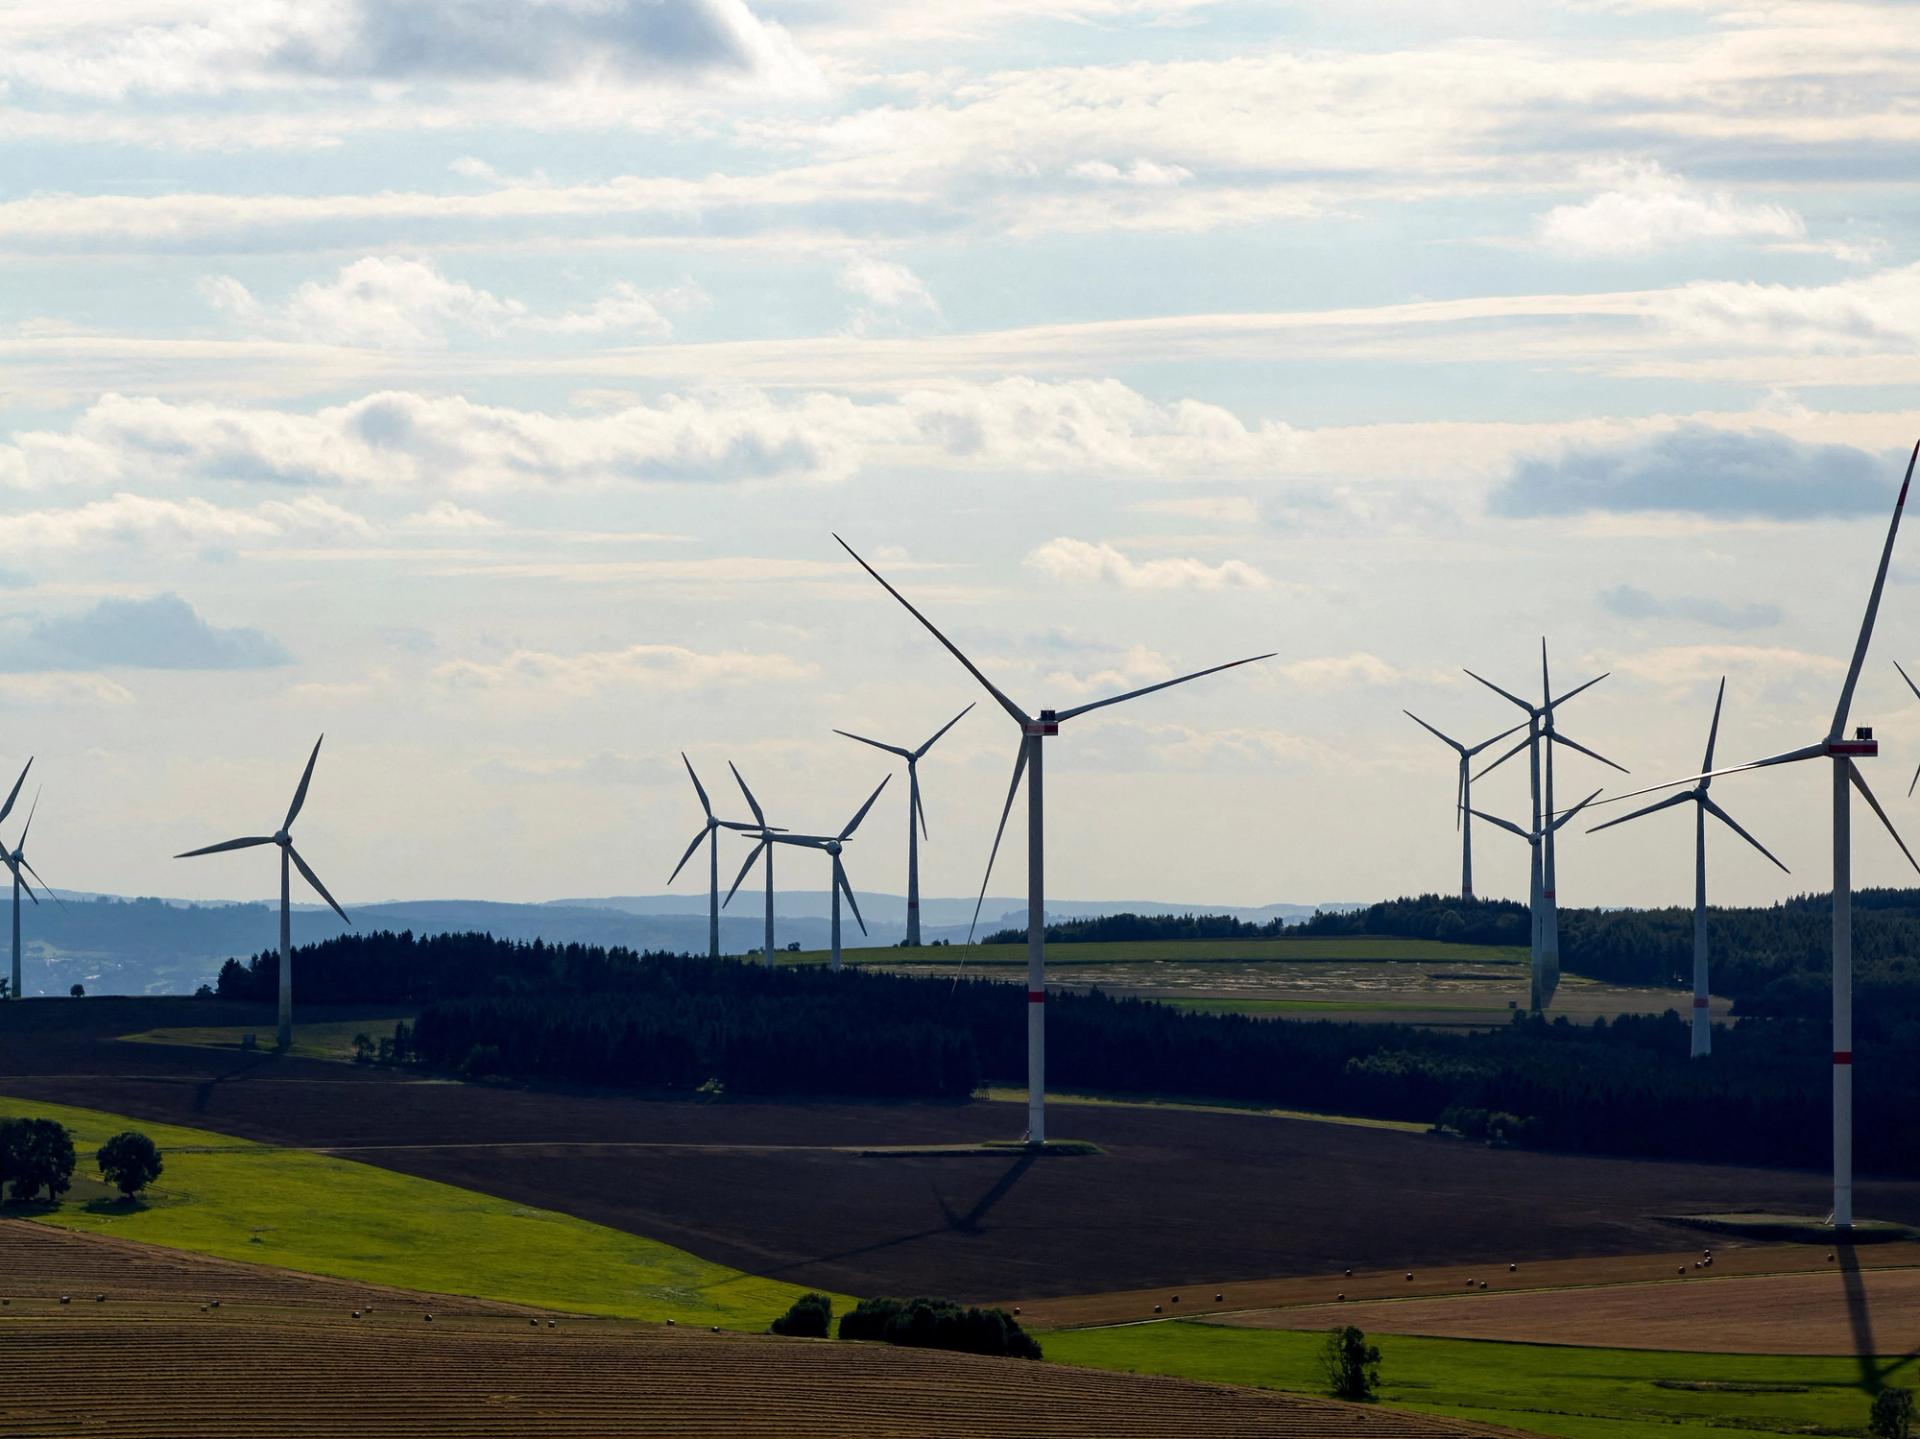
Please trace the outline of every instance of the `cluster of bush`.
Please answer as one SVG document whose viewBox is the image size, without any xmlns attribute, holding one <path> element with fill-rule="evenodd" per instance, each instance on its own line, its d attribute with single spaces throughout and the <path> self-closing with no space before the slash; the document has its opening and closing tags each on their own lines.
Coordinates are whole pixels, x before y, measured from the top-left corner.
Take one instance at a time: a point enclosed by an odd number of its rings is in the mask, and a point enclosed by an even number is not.
<svg viewBox="0 0 1920 1439">
<path fill-rule="evenodd" d="M 45 1118 L 0 1118 L 0 1196 L 9 1196 L 14 1204 L 57 1204 L 70 1188 L 77 1159 L 70 1130 L 57 1121 Z M 96 1151 L 96 1162 L 103 1179 L 130 1200 L 160 1176 L 164 1166 L 161 1152 L 147 1135 L 127 1130 L 112 1137 Z"/>
<path fill-rule="evenodd" d="M 882 1298 L 864 1300 L 839 1320 L 838 1335 L 841 1340 L 882 1342 L 898 1346 L 941 1349 L 967 1353 L 1039 1360 L 1043 1356 L 1039 1344 L 1021 1328 L 1017 1320 L 1002 1310 L 963 1306 L 951 1300 L 918 1297 L 910 1299 Z M 825 1338 L 832 1332 L 832 1304 L 828 1296 L 810 1292 L 795 1302 L 786 1315 L 772 1322 L 771 1332 L 785 1336 Z"/>
</svg>

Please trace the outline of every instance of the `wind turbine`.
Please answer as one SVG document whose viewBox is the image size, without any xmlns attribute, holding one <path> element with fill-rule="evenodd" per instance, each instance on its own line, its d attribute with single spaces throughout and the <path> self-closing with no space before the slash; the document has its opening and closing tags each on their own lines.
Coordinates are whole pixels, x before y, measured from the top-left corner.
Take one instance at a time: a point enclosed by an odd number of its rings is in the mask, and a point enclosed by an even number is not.
<svg viewBox="0 0 1920 1439">
<path fill-rule="evenodd" d="M 918 861 L 918 844 L 926 828 L 916 765 L 938 740 L 975 706 L 971 703 L 918 748 L 912 750 L 880 742 L 848 731 L 835 729 L 836 733 L 906 759 L 910 790 L 908 822 L 908 869 L 907 912 L 905 945 L 918 948 L 921 943 Z"/>
<path fill-rule="evenodd" d="M 930 621 L 836 534 L 834 538 L 850 556 L 912 615 L 960 662 L 1020 727 L 1021 737 L 1012 779 L 975 911 L 975 923 L 1011 807 L 1024 773 L 1031 770 L 1028 786 L 1028 1109 L 1027 1145 L 1037 1148 L 1045 1144 L 1045 964 L 1043 738 L 1058 735 L 1060 724 L 1081 714 L 1270 656 L 1265 654 L 1238 660 L 1060 711 L 1043 708 L 1035 718 L 1019 708 L 950 641 Z"/>
<path fill-rule="evenodd" d="M 1531 915 L 1535 1009 L 1551 1002 L 1560 973 L 1557 914 L 1556 826 L 1542 824 L 1545 817 L 1553 814 L 1553 745 L 1564 745 L 1626 774 L 1625 768 L 1557 732 L 1554 716 L 1559 706 L 1608 676 L 1604 673 L 1553 699 L 1549 676 L 1545 637 L 1541 638 L 1542 702 L 1538 707 L 1469 670 L 1464 672 L 1527 712 L 1527 738 L 1483 769 L 1480 778 L 1524 749 L 1529 753 L 1533 828 L 1544 833 L 1544 844 L 1533 853 Z M 1542 794 L 1542 763 L 1544 750 L 1545 788 Z"/>
<path fill-rule="evenodd" d="M 1486 812 L 1476 810 L 1472 813 L 1520 837 L 1529 843 L 1532 854 L 1532 871 L 1535 896 L 1537 900 L 1542 872 L 1541 855 L 1544 842 L 1550 842 L 1553 834 L 1596 798 L 1600 791 L 1596 790 L 1563 815 L 1534 825 L 1530 830 Z M 1557 963 L 1551 972 L 1550 983 L 1535 953 L 1535 963 L 1531 966 L 1530 1009 L 1538 1013 L 1552 999 L 1552 986 L 1557 985 L 1558 974 Z"/>
<path fill-rule="evenodd" d="M 1462 836 L 1462 869 L 1461 892 L 1463 900 L 1474 899 L 1472 876 L 1471 808 L 1470 789 L 1471 783 L 1470 760 L 1486 748 L 1520 728 L 1518 724 L 1485 741 L 1470 747 L 1448 736 L 1410 711 L 1402 710 L 1408 717 L 1453 749 L 1459 757 L 1456 794 L 1456 825 Z"/>
<path fill-rule="evenodd" d="M 842 959 L 840 901 L 842 892 L 864 936 L 867 932 L 852 890 L 846 879 L 841 855 L 844 842 L 850 839 L 889 781 L 887 775 L 837 836 L 796 835 L 771 831 L 760 843 L 769 847 L 776 842 L 825 851 L 831 858 L 830 906 L 831 920 L 831 971 L 839 972 Z M 747 867 L 751 866 L 753 856 L 749 855 Z"/>
<path fill-rule="evenodd" d="M 353 923 L 293 846 L 290 829 L 304 804 L 324 734 L 313 749 L 282 825 L 273 835 L 243 837 L 185 852 L 174 857 L 186 858 L 270 844 L 280 848 L 280 929 L 277 1044 L 283 1052 L 292 1045 L 292 980 L 290 934 L 290 862 L 344 922 Z"/>
<path fill-rule="evenodd" d="M 1720 775 L 1819 758 L 1830 760 L 1833 838 L 1832 945 L 1833 1120 L 1834 1205 L 1830 1222 L 1839 1230 L 1850 1230 L 1853 1222 L 1852 1169 L 1852 976 L 1850 787 L 1858 790 L 1917 872 L 1920 867 L 1867 784 L 1855 761 L 1879 754 L 1871 727 L 1857 727 L 1852 739 L 1843 738 L 1853 697 L 1870 642 L 1916 460 L 1920 460 L 1920 444 L 1916 444 L 1905 472 L 1844 684 L 1827 735 L 1811 745 L 1747 763 L 1706 772 L 1616 797 L 1622 799 Z"/>
<path fill-rule="evenodd" d="M 704 840 L 708 843 L 710 876 L 709 959 L 719 959 L 719 914 L 721 903 L 718 885 L 717 832 L 722 828 L 754 833 L 759 827 L 742 822 L 716 819 L 705 790 L 683 751 L 683 761 L 705 813 L 705 824 L 695 836 L 667 881 L 669 886 Z"/>
<path fill-rule="evenodd" d="M 756 824 L 737 826 L 743 831 L 759 837 L 722 905 L 728 904 L 751 868 L 755 858 L 764 854 L 765 916 L 764 963 L 771 965 L 775 963 L 774 895 L 772 838 L 782 832 L 766 825 L 763 811 L 736 767 L 728 763 L 755 817 Z"/>
<path fill-rule="evenodd" d="M 0 855 L 11 872 L 13 882 L 11 979 L 8 996 L 16 1000 L 22 998 L 22 971 L 19 900 L 23 888 L 37 906 L 37 897 L 21 875 L 21 866 L 25 864 L 24 852 L 16 856 L 0 844 Z M 13 808 L 33 760 L 31 756 L 0 809 L 0 821 L 4 821 Z M 23 850 L 26 830 L 30 829 L 31 810 L 27 824 L 23 830 L 21 844 Z M 28 865 L 28 870 L 38 876 Z"/>
<path fill-rule="evenodd" d="M 1711 1052 L 1711 1023 L 1709 1011 L 1709 957 L 1707 924 L 1705 819 L 1710 812 L 1787 874 L 1789 869 L 1732 818 L 1707 793 L 1712 780 L 1710 772 L 1694 787 L 1591 829 L 1589 834 L 1690 801 L 1696 805 L 1696 858 L 1695 875 L 1693 991 L 1691 1015 L 1691 1057 L 1704 1057 Z M 1711 772 L 1725 685 L 1725 677 L 1721 678 L 1702 769 Z"/>
</svg>

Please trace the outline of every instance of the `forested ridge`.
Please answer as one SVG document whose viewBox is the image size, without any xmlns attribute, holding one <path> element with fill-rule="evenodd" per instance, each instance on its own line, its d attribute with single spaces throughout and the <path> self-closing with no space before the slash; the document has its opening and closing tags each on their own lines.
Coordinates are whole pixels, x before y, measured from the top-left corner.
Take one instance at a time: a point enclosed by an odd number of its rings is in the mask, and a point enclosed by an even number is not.
<svg viewBox="0 0 1920 1439">
<path fill-rule="evenodd" d="M 1025 1078 L 1025 987 L 984 979 L 928 978 L 758 964 L 455 936 L 377 933 L 336 939 L 295 952 L 296 992 L 315 1003 L 422 1003 L 409 1057 L 439 1070 L 653 1089 L 963 1099 L 979 1082 L 1017 1084 Z M 1057 1088 L 1230 1100 L 1436 1124 L 1513 1143 L 1580 1151 L 1812 1166 L 1827 1162 L 1829 1054 L 1823 1007 L 1721 1030 L 1710 1062 L 1689 1061 L 1678 1016 L 1627 1018 L 1584 1026 L 1524 1017 L 1493 1033 L 1438 1033 L 1405 1026 L 1207 1015 L 1097 992 L 1049 996 L 1048 1076 Z M 1885 1004 L 1861 1004 L 1856 1022 L 1857 1152 L 1863 1170 L 1920 1174 L 1920 1013 L 1895 990 Z M 222 997 L 271 999 L 275 955 L 222 971 Z"/>
</svg>

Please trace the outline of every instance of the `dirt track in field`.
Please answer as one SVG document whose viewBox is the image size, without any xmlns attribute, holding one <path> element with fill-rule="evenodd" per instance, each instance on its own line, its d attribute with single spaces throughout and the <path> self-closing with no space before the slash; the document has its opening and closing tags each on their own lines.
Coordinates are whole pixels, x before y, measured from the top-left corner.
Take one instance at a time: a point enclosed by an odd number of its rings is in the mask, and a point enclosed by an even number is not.
<svg viewBox="0 0 1920 1439">
<path fill-rule="evenodd" d="M 379 1291 L 0 1221 L 0 1271 L 10 1292 L 0 1315 L 0 1437 L 88 1435 L 116 1439 L 253 1439 L 263 1433 L 354 1436 L 400 1432 L 428 1439 L 533 1439 L 537 1436 L 812 1436 L 853 1439 L 964 1436 L 1275 1436 L 1279 1439 L 1455 1439 L 1500 1433 L 1480 1425 L 1195 1382 L 876 1346 L 729 1335 L 557 1316 L 556 1323 L 471 1302 Z M 199 1307 L 208 1293 L 226 1295 L 218 1310 Z M 350 1313 L 377 1293 L 372 1313 Z"/>
<path fill-rule="evenodd" d="M 1348 1322 L 1374 1333 L 1676 1351 L 1791 1355 L 1904 1356 L 1920 1350 L 1920 1270 L 1842 1267 L 1836 1264 L 1815 1272 L 1747 1277 L 1724 1276 L 1516 1293 L 1306 1306 L 1223 1316 L 1209 1321 L 1243 1327 L 1317 1330 Z"/>
<path fill-rule="evenodd" d="M 177 1008 L 162 1015 L 86 1000 L 65 1031 L 22 1035 L 11 1012 L 0 1011 L 0 1090 L 293 1145 L 354 1147 L 352 1158 L 565 1212 L 655 1238 L 746 1271 L 850 1293 L 943 1293 L 979 1302 L 1336 1273 L 1669 1251 L 1694 1241 L 1659 1216 L 1711 1211 L 1825 1212 L 1827 1182 L 1818 1174 L 1498 1151 L 1432 1137 L 1267 1117 L 1118 1106 L 1055 1106 L 1054 1134 L 1097 1142 L 1107 1152 L 1085 1157 L 928 1156 L 868 1158 L 835 1147 L 938 1144 L 1018 1137 L 1024 1120 L 1018 1105 L 707 1103 L 420 1082 L 335 1064 L 111 1041 L 107 1036 L 181 1021 Z M 1862 1181 L 1858 1207 L 1873 1217 L 1920 1223 L 1920 1182 Z"/>
</svg>

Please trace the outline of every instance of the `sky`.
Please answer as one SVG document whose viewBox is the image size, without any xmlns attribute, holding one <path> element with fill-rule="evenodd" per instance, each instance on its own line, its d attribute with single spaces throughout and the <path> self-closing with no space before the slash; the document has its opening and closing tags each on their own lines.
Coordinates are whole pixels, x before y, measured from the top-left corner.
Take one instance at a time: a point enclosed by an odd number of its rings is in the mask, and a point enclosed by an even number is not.
<svg viewBox="0 0 1920 1439">
<path fill-rule="evenodd" d="M 726 767 L 737 763 L 776 825 L 837 829 L 893 764 L 833 729 L 916 745 L 983 693 L 832 541 L 839 532 L 1029 709 L 1066 706 L 1256 652 L 1274 658 L 1073 721 L 1047 751 L 1052 894 L 1251 904 L 1366 899 L 1457 884 L 1452 756 L 1401 710 L 1475 743 L 1522 717 L 1461 669 L 1534 693 L 1544 636 L 1557 690 L 1608 673 L 1561 712 L 1561 729 L 1633 775 L 1571 755 L 1556 776 L 1561 799 L 1691 773 L 1724 675 L 1723 760 L 1773 753 L 1824 735 L 1920 410 L 1920 6 L 1711 0 L 1349 0 L 1338 7 L 1205 0 L 951 0 L 932 6 L 805 0 L 100 0 L 0 10 L 0 767 L 34 760 L 34 864 L 61 887 L 196 897 L 270 896 L 273 862 L 253 852 L 174 862 L 175 851 L 277 826 L 316 735 L 327 734 L 298 844 L 342 901 L 656 893 L 700 821 L 683 749 L 726 815 L 745 813 Z M 1720 781 L 1716 797 L 1794 871 L 1784 877 L 1727 832 L 1709 839 L 1713 897 L 1755 904 L 1826 886 L 1828 780 L 1812 765 Z M 924 762 L 927 893 L 972 893 L 1007 789 L 1016 731 L 989 700 Z M 1893 821 L 1920 841 L 1920 704 L 1890 663 L 1920 658 L 1920 534 L 1903 537 L 1855 713 L 1886 745 L 1868 772 Z M 1561 845 L 1563 904 L 1663 904 L 1691 898 L 1689 821 L 1673 812 Z M 847 857 L 860 888 L 904 888 L 905 776 L 896 774 Z M 1479 891 L 1524 897 L 1526 845 L 1481 826 Z M 1906 862 L 1862 808 L 1854 874 L 1898 883 Z M 1475 789 L 1480 806 L 1522 817 L 1524 766 L 1510 763 Z M 1025 833 L 1014 826 L 993 890 L 1018 892 Z"/>
</svg>

